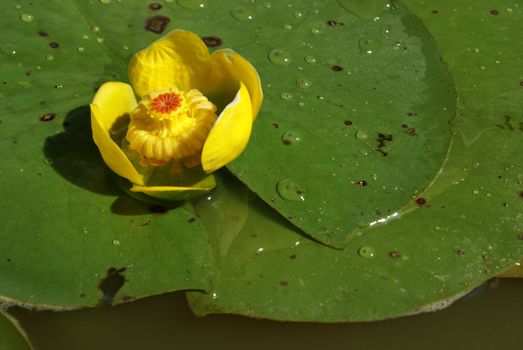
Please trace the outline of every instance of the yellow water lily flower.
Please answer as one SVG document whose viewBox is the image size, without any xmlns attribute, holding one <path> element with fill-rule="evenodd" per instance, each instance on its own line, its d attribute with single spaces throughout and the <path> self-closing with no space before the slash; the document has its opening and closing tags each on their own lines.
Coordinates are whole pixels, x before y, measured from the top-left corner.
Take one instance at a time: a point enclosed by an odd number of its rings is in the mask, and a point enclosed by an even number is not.
<svg viewBox="0 0 523 350">
<path fill-rule="evenodd" d="M 176 200 L 191 198 L 211 190 L 216 185 L 212 173 L 237 158 L 244 150 L 250 137 L 252 126 L 262 103 L 263 95 L 259 77 L 254 67 L 244 58 L 230 49 L 219 50 L 210 55 L 207 47 L 198 35 L 188 31 L 174 30 L 145 49 L 135 54 L 129 63 L 128 72 L 131 85 L 120 82 L 107 82 L 99 88 L 91 105 L 91 121 L 93 138 L 105 162 L 115 173 L 131 182 L 131 192 L 140 192 L 159 199 Z M 135 94 L 141 99 L 138 103 Z"/>
</svg>

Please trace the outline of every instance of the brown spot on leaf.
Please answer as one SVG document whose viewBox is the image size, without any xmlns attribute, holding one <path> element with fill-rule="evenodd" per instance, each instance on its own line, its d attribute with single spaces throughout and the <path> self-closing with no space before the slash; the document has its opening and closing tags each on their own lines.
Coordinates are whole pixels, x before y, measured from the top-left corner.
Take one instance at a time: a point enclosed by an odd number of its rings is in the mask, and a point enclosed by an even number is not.
<svg viewBox="0 0 523 350">
<path fill-rule="evenodd" d="M 39 117 L 40 121 L 47 122 L 53 120 L 56 116 L 56 114 L 54 113 L 46 113 Z"/>
<path fill-rule="evenodd" d="M 457 249 L 455 250 L 456 254 L 457 254 L 461 256 L 465 254 L 463 250 L 461 249 Z"/>
<path fill-rule="evenodd" d="M 426 199 L 422 197 L 417 197 L 415 201 L 417 205 L 422 206 L 426 204 L 427 203 Z"/>
<path fill-rule="evenodd" d="M 152 3 L 148 5 L 149 9 L 154 10 L 160 10 L 162 8 L 162 4 L 158 3 Z"/>
<path fill-rule="evenodd" d="M 223 44 L 223 40 L 220 38 L 216 36 L 204 36 L 206 37 L 202 37 L 202 39 L 206 46 L 212 48 L 221 46 Z"/>
<path fill-rule="evenodd" d="M 368 182 L 367 184 L 367 181 L 363 180 L 358 180 L 357 182 L 356 180 L 356 185 L 362 187 L 367 186 Z"/>
<path fill-rule="evenodd" d="M 170 20 L 168 17 L 160 15 L 156 15 L 148 18 L 145 23 L 145 30 L 148 31 L 158 34 L 159 34 L 163 33 L 167 26 L 170 22 Z"/>
<path fill-rule="evenodd" d="M 394 259 L 397 259 L 401 257 L 401 254 L 397 251 L 390 251 L 389 254 L 390 257 Z"/>
</svg>

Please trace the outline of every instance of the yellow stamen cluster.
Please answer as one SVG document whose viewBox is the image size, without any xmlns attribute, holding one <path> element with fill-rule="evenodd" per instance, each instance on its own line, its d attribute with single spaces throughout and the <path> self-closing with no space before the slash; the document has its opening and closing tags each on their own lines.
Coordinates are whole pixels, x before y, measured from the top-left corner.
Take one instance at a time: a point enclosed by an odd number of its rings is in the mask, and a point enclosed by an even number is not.
<svg viewBox="0 0 523 350">
<path fill-rule="evenodd" d="M 173 88 L 165 90 L 157 91 L 144 96 L 130 116 L 130 122 L 126 138 L 129 143 L 129 149 L 138 152 L 141 157 L 141 166 L 162 167 L 172 162 L 173 171 L 180 171 L 182 166 L 193 167 L 201 164 L 201 151 L 209 132 L 216 120 L 216 106 L 212 103 L 196 89 L 185 92 Z"/>
</svg>

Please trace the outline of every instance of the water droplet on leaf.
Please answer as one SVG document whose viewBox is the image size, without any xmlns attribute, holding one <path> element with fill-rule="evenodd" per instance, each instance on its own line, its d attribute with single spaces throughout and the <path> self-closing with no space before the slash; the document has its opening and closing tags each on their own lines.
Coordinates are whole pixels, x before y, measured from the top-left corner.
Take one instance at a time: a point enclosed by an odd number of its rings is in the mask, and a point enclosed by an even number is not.
<svg viewBox="0 0 523 350">
<path fill-rule="evenodd" d="M 20 17 L 21 20 L 25 22 L 32 22 L 34 19 L 33 15 L 29 14 L 22 14 Z"/>
<path fill-rule="evenodd" d="M 317 62 L 316 58 L 312 56 L 306 56 L 304 59 L 306 63 L 313 64 Z"/>
<path fill-rule="evenodd" d="M 289 179 L 283 179 L 278 182 L 277 187 L 277 191 L 281 198 L 291 201 L 305 201 L 305 192 L 301 186 L 293 180 Z"/>
<path fill-rule="evenodd" d="M 312 84 L 309 80 L 304 79 L 300 79 L 296 81 L 296 85 L 300 88 L 305 89 L 309 88 Z"/>
<path fill-rule="evenodd" d="M 303 137 L 302 136 L 300 133 L 293 130 L 288 130 L 282 135 L 281 139 L 284 144 L 296 144 L 302 141 Z"/>
<path fill-rule="evenodd" d="M 249 21 L 254 19 L 254 15 L 252 11 L 250 9 L 243 7 L 239 7 L 232 9 L 230 12 L 231 15 L 238 20 L 243 21 Z"/>
<path fill-rule="evenodd" d="M 365 54 L 372 54 L 378 51 L 380 47 L 380 43 L 378 41 L 371 39 L 368 38 L 364 39 L 360 39 L 358 43 L 359 47 L 360 53 Z"/>
<path fill-rule="evenodd" d="M 275 64 L 280 65 L 288 65 L 292 60 L 290 54 L 285 51 L 286 50 L 279 49 L 275 49 L 270 52 L 268 56 L 270 61 Z"/>
<path fill-rule="evenodd" d="M 293 95 L 289 93 L 285 92 L 281 94 L 280 97 L 284 100 L 291 100 L 293 97 Z"/>
<path fill-rule="evenodd" d="M 208 1 L 206 0 L 178 0 L 177 2 L 179 6 L 189 9 L 202 9 L 207 7 L 208 5 Z"/>
<path fill-rule="evenodd" d="M 373 258 L 375 255 L 375 249 L 369 246 L 362 246 L 358 251 L 358 253 L 361 257 L 366 258 Z"/>
<path fill-rule="evenodd" d="M 358 140 L 364 140 L 368 138 L 368 133 L 366 131 L 360 130 L 358 131 L 357 131 L 355 135 Z"/>
</svg>

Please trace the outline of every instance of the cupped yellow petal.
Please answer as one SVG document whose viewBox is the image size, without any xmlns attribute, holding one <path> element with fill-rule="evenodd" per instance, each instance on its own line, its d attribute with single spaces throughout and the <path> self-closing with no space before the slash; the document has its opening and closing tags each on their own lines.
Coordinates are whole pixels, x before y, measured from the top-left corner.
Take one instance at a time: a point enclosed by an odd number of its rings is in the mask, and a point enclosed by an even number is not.
<svg viewBox="0 0 523 350">
<path fill-rule="evenodd" d="M 129 63 L 128 72 L 130 81 L 138 95 L 142 97 L 155 90 L 166 89 L 173 87 L 183 90 L 189 90 L 197 85 L 203 70 L 204 63 L 208 60 L 209 56 L 208 49 L 199 36 L 191 32 L 180 30 L 173 30 L 164 37 L 158 40 L 145 49 L 135 54 Z"/>
<path fill-rule="evenodd" d="M 133 185 L 130 190 L 132 192 L 139 192 L 160 200 L 173 201 L 179 201 L 191 199 L 198 197 L 212 190 L 216 185 L 216 181 L 214 175 L 209 175 L 196 184 L 190 187 L 164 186 L 143 186 Z"/>
<path fill-rule="evenodd" d="M 253 110 L 249 92 L 245 84 L 240 83 L 240 88 L 232 102 L 227 105 L 216 121 L 207 138 L 202 151 L 202 166 L 206 173 L 210 173 L 215 171 L 229 163 L 238 157 L 243 151 L 247 145 L 251 133 L 253 117 Z"/>
<path fill-rule="evenodd" d="M 128 119 L 129 113 L 136 107 L 137 103 L 131 85 L 117 82 L 109 82 L 102 85 L 97 92 L 91 106 L 91 123 L 93 138 L 101 153 L 102 157 L 111 170 L 135 184 L 144 185 L 144 178 L 135 168 L 124 153 L 111 137 L 111 133 L 120 121 Z"/>
<path fill-rule="evenodd" d="M 222 49 L 214 52 L 205 64 L 204 75 L 200 76 L 201 80 L 198 81 L 198 89 L 220 106 L 220 101 L 230 102 L 237 92 L 240 86 L 240 82 L 244 83 L 249 93 L 252 105 L 252 111 L 253 121 L 256 117 L 263 101 L 263 93 L 260 78 L 255 68 L 247 60 L 237 53 L 229 49 Z"/>
</svg>

